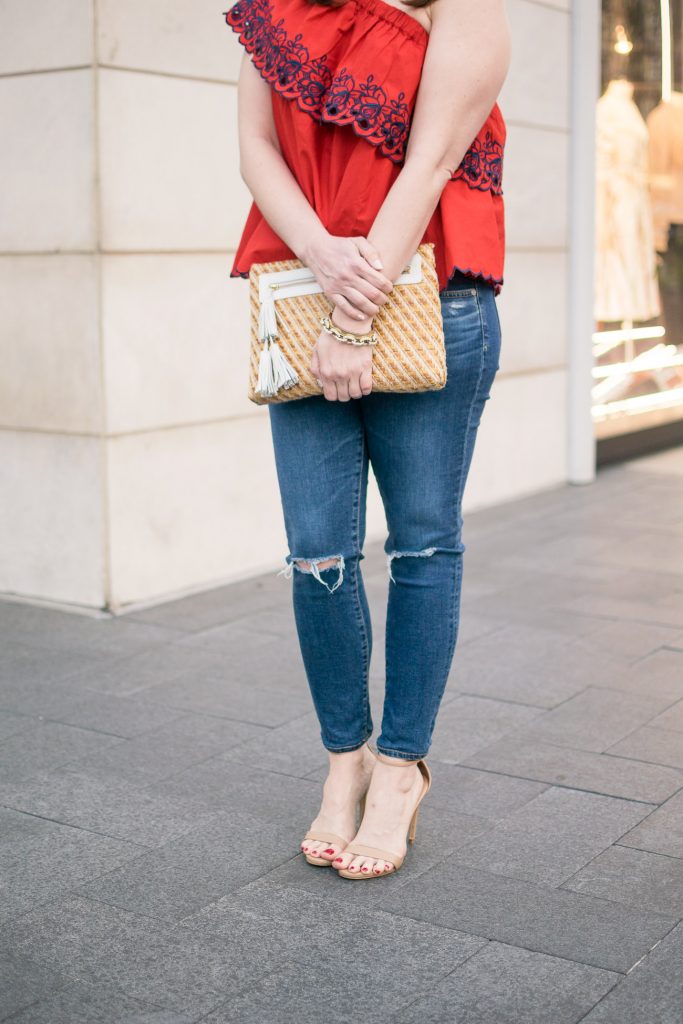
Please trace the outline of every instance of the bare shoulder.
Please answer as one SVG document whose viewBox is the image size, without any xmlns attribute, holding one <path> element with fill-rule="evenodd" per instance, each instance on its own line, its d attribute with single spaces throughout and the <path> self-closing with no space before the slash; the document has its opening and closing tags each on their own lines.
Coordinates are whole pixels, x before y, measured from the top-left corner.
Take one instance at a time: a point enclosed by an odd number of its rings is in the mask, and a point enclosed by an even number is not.
<svg viewBox="0 0 683 1024">
<path fill-rule="evenodd" d="M 495 33 L 497 26 L 508 27 L 507 19 L 506 0 L 448 0 L 433 0 L 426 8 L 433 28 L 441 32 L 450 30 L 478 34 L 483 30 Z"/>
<path fill-rule="evenodd" d="M 441 55 L 443 61 L 477 56 L 481 62 L 505 69 L 509 67 L 511 51 L 511 35 L 506 0 L 432 0 L 428 7 L 431 19 L 430 48 Z"/>
</svg>

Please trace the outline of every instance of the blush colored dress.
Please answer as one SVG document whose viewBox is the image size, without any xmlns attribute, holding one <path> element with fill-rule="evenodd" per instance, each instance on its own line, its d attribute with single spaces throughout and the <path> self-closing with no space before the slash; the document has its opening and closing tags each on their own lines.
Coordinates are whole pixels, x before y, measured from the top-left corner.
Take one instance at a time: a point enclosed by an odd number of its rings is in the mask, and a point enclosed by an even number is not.
<svg viewBox="0 0 683 1024">
<path fill-rule="evenodd" d="M 303 0 L 237 0 L 224 16 L 262 76 L 272 87 L 272 109 L 282 156 L 326 229 L 335 236 L 367 235 L 380 208 L 403 163 L 429 35 L 414 17 L 382 0 L 347 0 L 339 6 L 324 6 Z M 496 296 L 503 285 L 505 233 L 502 175 L 506 125 L 496 102 L 443 191 L 421 241 L 433 242 L 440 289 L 455 271 L 493 283 Z M 296 254 L 276 235 L 254 202 L 247 216 L 230 275 L 246 277 L 252 263 L 296 258 Z"/>
</svg>

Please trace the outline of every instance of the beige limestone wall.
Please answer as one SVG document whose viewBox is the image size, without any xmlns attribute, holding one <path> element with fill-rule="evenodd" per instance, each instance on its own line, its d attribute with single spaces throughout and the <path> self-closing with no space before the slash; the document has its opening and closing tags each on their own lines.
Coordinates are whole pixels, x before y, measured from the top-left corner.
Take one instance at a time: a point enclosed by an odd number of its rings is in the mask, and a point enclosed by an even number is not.
<svg viewBox="0 0 683 1024">
<path fill-rule="evenodd" d="M 117 611 L 283 566 L 286 549 L 266 409 L 254 406 L 244 395 L 247 345 L 246 283 L 227 276 L 250 198 L 237 170 L 236 87 L 240 48 L 221 16 L 228 5 L 195 0 L 65 0 L 47 7 L 36 0 L 5 0 L 0 6 L 0 121 L 8 127 L 0 193 L 0 360 L 0 593 Z M 566 478 L 566 315 L 568 110 L 570 17 L 567 3 L 508 0 L 514 43 L 513 65 L 499 102 L 509 127 L 504 172 L 508 241 L 505 287 L 498 301 L 503 327 L 502 365 L 484 416 L 464 501 L 468 510 L 556 484 Z M 371 479 L 367 538 L 384 538 L 384 517 L 376 487 Z"/>
</svg>

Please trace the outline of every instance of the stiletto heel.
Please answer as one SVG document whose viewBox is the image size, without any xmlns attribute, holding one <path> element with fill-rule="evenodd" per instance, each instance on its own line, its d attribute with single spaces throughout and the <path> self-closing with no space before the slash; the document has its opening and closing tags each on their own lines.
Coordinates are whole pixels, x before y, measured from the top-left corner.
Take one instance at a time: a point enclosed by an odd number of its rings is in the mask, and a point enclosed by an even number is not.
<svg viewBox="0 0 683 1024">
<path fill-rule="evenodd" d="M 341 853 L 350 841 L 340 836 L 330 832 L 317 830 L 309 830 L 303 838 L 303 841 L 307 840 L 324 842 L 329 845 L 337 845 L 342 848 Z M 319 867 L 330 867 L 332 862 L 328 859 L 314 856 L 301 851 L 309 864 Z M 358 803 L 359 817 L 359 824 L 365 812 L 366 795 L 367 790 L 361 796 Z M 367 742 L 365 744 L 376 759 L 377 756 Z"/>
<path fill-rule="evenodd" d="M 392 851 L 372 847 L 359 843 L 353 842 L 345 847 L 345 853 L 381 860 L 394 865 L 392 870 L 379 873 L 371 872 L 364 873 L 359 871 L 352 872 L 346 869 L 337 869 L 338 874 L 342 877 L 354 880 L 381 877 L 387 874 L 394 874 L 401 867 L 406 855 L 399 855 Z M 420 804 L 430 788 L 432 779 L 431 772 L 423 758 L 416 761 L 405 761 L 401 762 L 396 759 L 389 759 L 380 754 L 375 756 L 384 763 L 400 767 L 416 765 L 421 773 L 423 782 L 422 789 L 410 821 L 407 838 L 410 843 L 414 842 L 416 833 L 418 812 Z"/>
</svg>

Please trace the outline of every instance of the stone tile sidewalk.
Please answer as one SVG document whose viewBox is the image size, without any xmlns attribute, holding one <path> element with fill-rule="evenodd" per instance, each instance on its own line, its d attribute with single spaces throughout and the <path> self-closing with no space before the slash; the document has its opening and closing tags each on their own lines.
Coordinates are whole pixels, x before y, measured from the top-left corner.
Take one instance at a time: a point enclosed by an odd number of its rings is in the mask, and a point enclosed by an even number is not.
<svg viewBox="0 0 683 1024">
<path fill-rule="evenodd" d="M 0 878 L 1 1020 L 21 1024 L 291 1024 L 318 1019 L 347 1024 L 681 1024 L 683 1008 L 683 448 L 602 470 L 594 485 L 558 488 L 466 517 L 463 614 L 456 655 L 430 754 L 435 783 L 421 811 L 417 841 L 398 875 L 359 886 L 306 864 L 296 850 L 316 810 L 326 764 L 295 638 L 288 580 L 268 576 L 112 619 L 79 616 L 9 601 L 0 601 Z M 386 568 L 381 543 L 367 547 L 364 565 L 375 629 L 371 690 L 376 724 L 380 717 Z"/>
</svg>

